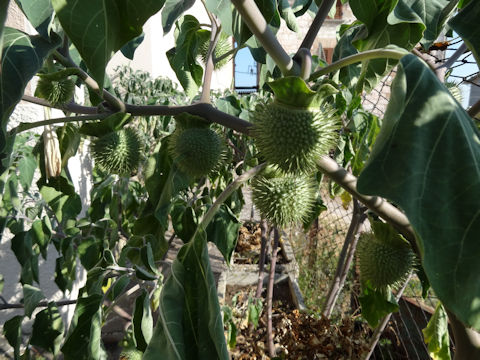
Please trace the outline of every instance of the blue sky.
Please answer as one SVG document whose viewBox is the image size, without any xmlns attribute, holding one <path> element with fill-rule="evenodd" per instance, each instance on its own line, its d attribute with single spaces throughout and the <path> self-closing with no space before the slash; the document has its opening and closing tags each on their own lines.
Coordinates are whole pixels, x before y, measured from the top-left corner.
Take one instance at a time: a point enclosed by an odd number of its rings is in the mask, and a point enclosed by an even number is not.
<svg viewBox="0 0 480 360">
<path fill-rule="evenodd" d="M 248 48 L 243 48 L 237 52 L 235 59 L 235 86 L 253 86 L 257 85 L 256 64 Z"/>
</svg>

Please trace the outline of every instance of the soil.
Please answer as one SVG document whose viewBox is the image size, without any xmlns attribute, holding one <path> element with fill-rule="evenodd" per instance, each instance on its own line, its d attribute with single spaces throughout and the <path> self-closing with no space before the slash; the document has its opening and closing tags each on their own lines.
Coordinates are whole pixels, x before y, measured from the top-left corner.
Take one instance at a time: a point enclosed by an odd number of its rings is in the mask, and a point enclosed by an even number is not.
<svg viewBox="0 0 480 360">
<path fill-rule="evenodd" d="M 279 359 L 312 360 L 320 359 L 337 360 L 354 360 L 361 359 L 361 355 L 366 352 L 370 331 L 364 323 L 348 317 L 344 318 L 340 323 L 332 323 L 326 319 L 319 319 L 313 316 L 300 312 L 294 308 L 287 282 L 283 282 L 276 285 L 274 292 L 274 301 L 272 315 L 274 334 L 274 341 Z M 227 287 L 226 298 L 226 303 L 232 306 L 232 300 L 235 296 L 236 303 L 233 307 L 233 311 L 237 328 L 237 340 L 235 348 L 231 349 L 231 360 L 260 360 L 269 359 L 267 341 L 267 320 L 265 308 L 260 318 L 258 328 L 254 329 L 248 324 L 246 312 L 249 295 L 253 296 L 255 287 L 241 288 L 233 286 Z"/>
<path fill-rule="evenodd" d="M 236 247 L 235 249 L 234 262 L 236 264 L 258 264 L 260 255 L 261 245 L 261 231 L 260 224 L 252 222 L 246 222 L 240 229 Z M 289 261 L 283 256 L 282 251 L 278 251 L 277 260 L 277 264 L 285 264 Z M 270 261 L 270 254 L 267 252 L 266 263 L 267 265 Z"/>
</svg>

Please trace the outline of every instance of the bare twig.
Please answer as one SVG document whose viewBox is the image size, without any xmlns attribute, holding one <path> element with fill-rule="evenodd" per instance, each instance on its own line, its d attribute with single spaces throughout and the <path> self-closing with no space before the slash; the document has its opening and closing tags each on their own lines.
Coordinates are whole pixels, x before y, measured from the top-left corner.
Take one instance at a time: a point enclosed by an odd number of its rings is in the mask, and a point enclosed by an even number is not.
<svg viewBox="0 0 480 360">
<path fill-rule="evenodd" d="M 274 236 L 270 266 L 269 280 L 267 294 L 267 332 L 269 357 L 275 357 L 276 353 L 273 338 L 272 313 L 273 294 L 274 280 L 275 271 L 278 249 L 279 238 L 280 238 L 278 227 L 274 227 Z"/>
<path fill-rule="evenodd" d="M 268 228 L 266 220 L 262 219 L 260 224 L 261 228 L 261 244 L 259 264 L 259 269 L 257 286 L 255 298 L 260 298 L 262 293 L 263 285 L 264 273 L 264 269 L 266 254 L 266 246 L 269 234 L 268 232 Z"/>
<path fill-rule="evenodd" d="M 355 251 L 358 238 L 357 234 L 360 227 L 363 222 L 367 217 L 365 213 L 366 208 L 360 206 L 357 199 L 353 199 L 354 208 L 351 222 L 339 257 L 335 274 L 323 307 L 322 315 L 329 319 L 336 302 L 345 282 Z"/>
<path fill-rule="evenodd" d="M 27 95 L 23 95 L 21 100 L 35 104 L 43 106 L 52 108 L 56 108 L 67 112 L 79 114 L 95 114 L 99 113 L 98 107 L 92 107 L 84 106 L 77 104 L 73 102 L 67 104 L 59 105 L 55 105 L 48 102 L 47 100 L 32 96 Z"/>
</svg>

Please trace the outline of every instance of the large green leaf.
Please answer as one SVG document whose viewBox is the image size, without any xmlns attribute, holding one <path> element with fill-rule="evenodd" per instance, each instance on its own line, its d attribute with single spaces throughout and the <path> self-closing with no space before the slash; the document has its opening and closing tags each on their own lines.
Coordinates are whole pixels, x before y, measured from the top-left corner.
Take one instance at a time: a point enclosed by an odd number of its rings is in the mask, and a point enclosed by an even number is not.
<svg viewBox="0 0 480 360">
<path fill-rule="evenodd" d="M 400 0 L 387 0 L 383 1 L 371 0 L 350 0 L 350 6 L 354 14 L 363 24 L 362 28 L 357 32 L 354 40 L 354 44 L 359 51 L 381 48 L 393 45 L 410 50 L 418 43 L 421 38 L 426 27 L 421 18 L 414 9 L 401 6 L 398 11 L 395 7 Z M 364 84 L 369 91 L 374 88 L 378 80 L 384 76 L 397 62 L 396 60 L 374 59 L 376 60 L 366 61 L 363 64 L 362 76 L 364 81 L 359 84 Z M 392 13 L 395 8 L 399 15 Z"/>
<path fill-rule="evenodd" d="M 230 264 L 231 257 L 235 248 L 237 243 L 238 233 L 241 226 L 241 223 L 228 207 L 223 203 L 206 229 L 207 237 L 208 241 L 215 243 L 217 247 L 222 254 L 226 262 Z"/>
<path fill-rule="evenodd" d="M 62 319 L 58 309 L 54 302 L 50 302 L 46 308 L 38 313 L 35 317 L 32 329 L 32 335 L 30 340 L 30 344 L 41 347 L 46 350 L 51 352 L 56 355 L 58 354 L 60 348 L 60 344 L 63 339 L 64 327 Z"/>
<path fill-rule="evenodd" d="M 428 49 L 430 46 L 438 37 L 443 28 L 443 26 L 448 17 L 456 6 L 456 1 L 444 0 L 399 0 L 395 8 L 389 15 L 387 20 L 389 24 L 393 25 L 403 23 L 415 23 L 424 24 L 425 28 L 421 42 L 424 48 Z"/>
<path fill-rule="evenodd" d="M 384 317 L 393 312 L 397 312 L 399 308 L 398 304 L 389 288 L 383 291 L 373 289 L 368 282 L 363 285 L 362 292 L 359 301 L 361 305 L 362 316 L 372 328 L 376 328 Z"/>
<path fill-rule="evenodd" d="M 166 0 L 52 0 L 53 6 L 63 28 L 77 49 L 87 66 L 98 83 L 104 85 L 105 68 L 112 55 L 131 40 L 142 34 L 142 27 L 147 20 L 161 9 Z"/>
<path fill-rule="evenodd" d="M 25 316 L 18 315 L 6 321 L 3 327 L 3 332 L 8 342 L 14 349 L 14 358 L 19 360 L 20 356 L 20 347 L 22 343 L 21 324 Z"/>
<path fill-rule="evenodd" d="M 45 297 L 40 289 L 30 285 L 26 284 L 23 287 L 24 299 L 24 303 L 25 315 L 30 318 L 33 312 L 38 305 L 40 301 L 44 299 Z"/>
<path fill-rule="evenodd" d="M 397 75 L 392 86 L 391 99 L 386 112 L 383 125 L 376 142 L 369 161 L 359 178 L 358 188 L 361 193 L 383 196 L 397 204 L 403 209 L 417 234 L 417 238 L 422 254 L 422 263 L 431 285 L 443 304 L 467 325 L 480 329 L 480 283 L 478 279 L 480 264 L 477 260 L 480 249 L 478 238 L 480 231 L 480 136 L 470 117 L 454 99 L 426 64 L 413 55 L 406 55 L 400 62 Z"/>
<path fill-rule="evenodd" d="M 85 298 L 80 298 L 77 302 L 71 327 L 69 334 L 64 344 L 61 349 L 64 356 L 65 360 L 102 360 L 106 359 L 106 353 L 102 346 L 101 341 L 102 311 L 101 307 L 103 300 L 103 295 L 96 294 Z"/>
<path fill-rule="evenodd" d="M 180 83 L 189 97 L 194 97 L 197 93 L 198 89 L 202 82 L 203 69 L 197 61 L 200 31 L 200 24 L 196 18 L 190 15 L 186 15 L 177 22 L 177 26 L 179 31 L 176 41 L 176 47 L 167 52 L 167 56 L 171 66 L 175 72 Z"/>
<path fill-rule="evenodd" d="M 164 286 L 160 297 L 159 318 L 152 338 L 142 359 L 148 360 L 161 359 L 194 360 L 229 359 L 217 295 L 215 281 L 210 266 L 205 233 L 199 231 L 194 239 L 182 247 L 172 265 L 171 274 Z"/>
<path fill-rule="evenodd" d="M 449 24 L 463 39 L 468 47 L 473 53 L 478 64 L 480 64 L 480 28 L 478 25 L 478 21 L 480 17 L 480 2 L 476 1 L 471 1 L 468 5 L 449 22 Z"/>
<path fill-rule="evenodd" d="M 25 14 L 27 18 L 40 35 L 48 39 L 49 37 L 49 27 L 51 23 L 53 16 L 53 8 L 51 5 L 50 0 L 14 0 L 17 4 Z"/>
<path fill-rule="evenodd" d="M 0 66 L 1 70 L 0 75 L 0 175 L 9 165 L 9 159 L 11 150 L 13 146 L 13 136 L 7 136 L 6 129 L 9 118 L 16 105 L 21 99 L 27 84 L 42 66 L 44 60 L 51 51 L 57 47 L 60 43 L 51 43 L 39 36 L 30 36 L 18 30 L 6 27 L 3 36 L 3 47 L 2 58 Z"/>
<path fill-rule="evenodd" d="M 133 312 L 133 318 L 132 320 L 134 337 L 136 342 L 136 347 L 141 351 L 145 351 L 146 347 L 152 336 L 153 328 L 153 321 L 152 314 L 150 306 L 150 301 L 148 293 L 144 288 L 140 294 L 135 301 L 135 304 Z"/>
</svg>

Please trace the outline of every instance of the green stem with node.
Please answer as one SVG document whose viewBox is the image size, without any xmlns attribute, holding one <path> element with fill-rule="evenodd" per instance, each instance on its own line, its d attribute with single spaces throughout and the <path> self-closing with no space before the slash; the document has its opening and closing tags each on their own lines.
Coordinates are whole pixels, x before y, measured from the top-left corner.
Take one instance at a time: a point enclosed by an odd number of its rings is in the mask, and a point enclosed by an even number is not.
<svg viewBox="0 0 480 360">
<path fill-rule="evenodd" d="M 262 171 L 266 167 L 267 163 L 263 163 L 251 169 L 239 176 L 232 182 L 228 185 L 226 189 L 220 194 L 213 204 L 209 209 L 203 218 L 197 229 L 193 237 L 194 239 L 196 235 L 199 230 L 205 230 L 219 208 L 222 203 L 235 191 L 244 183 Z"/>
<path fill-rule="evenodd" d="M 311 74 L 309 80 L 312 81 L 322 76 L 336 71 L 344 67 L 360 62 L 368 60 L 384 58 L 394 59 L 398 60 L 410 52 L 405 50 L 395 49 L 389 49 L 384 48 L 380 49 L 369 50 L 356 54 L 348 56 L 337 61 Z"/>
<path fill-rule="evenodd" d="M 103 113 L 105 114 L 85 115 L 76 116 L 57 118 L 49 119 L 32 123 L 21 123 L 16 127 L 10 130 L 10 134 L 17 134 L 37 127 L 54 124 L 60 123 L 64 123 L 77 121 L 100 120 L 105 118 L 111 115 L 110 113 Z"/>
<path fill-rule="evenodd" d="M 261 43 L 266 52 L 270 55 L 281 71 L 285 75 L 295 75 L 299 73 L 299 67 L 285 51 L 276 37 L 269 27 L 265 19 L 254 1 L 255 0 L 232 0 L 233 4 L 250 30 L 255 36 L 257 40 Z"/>
</svg>

